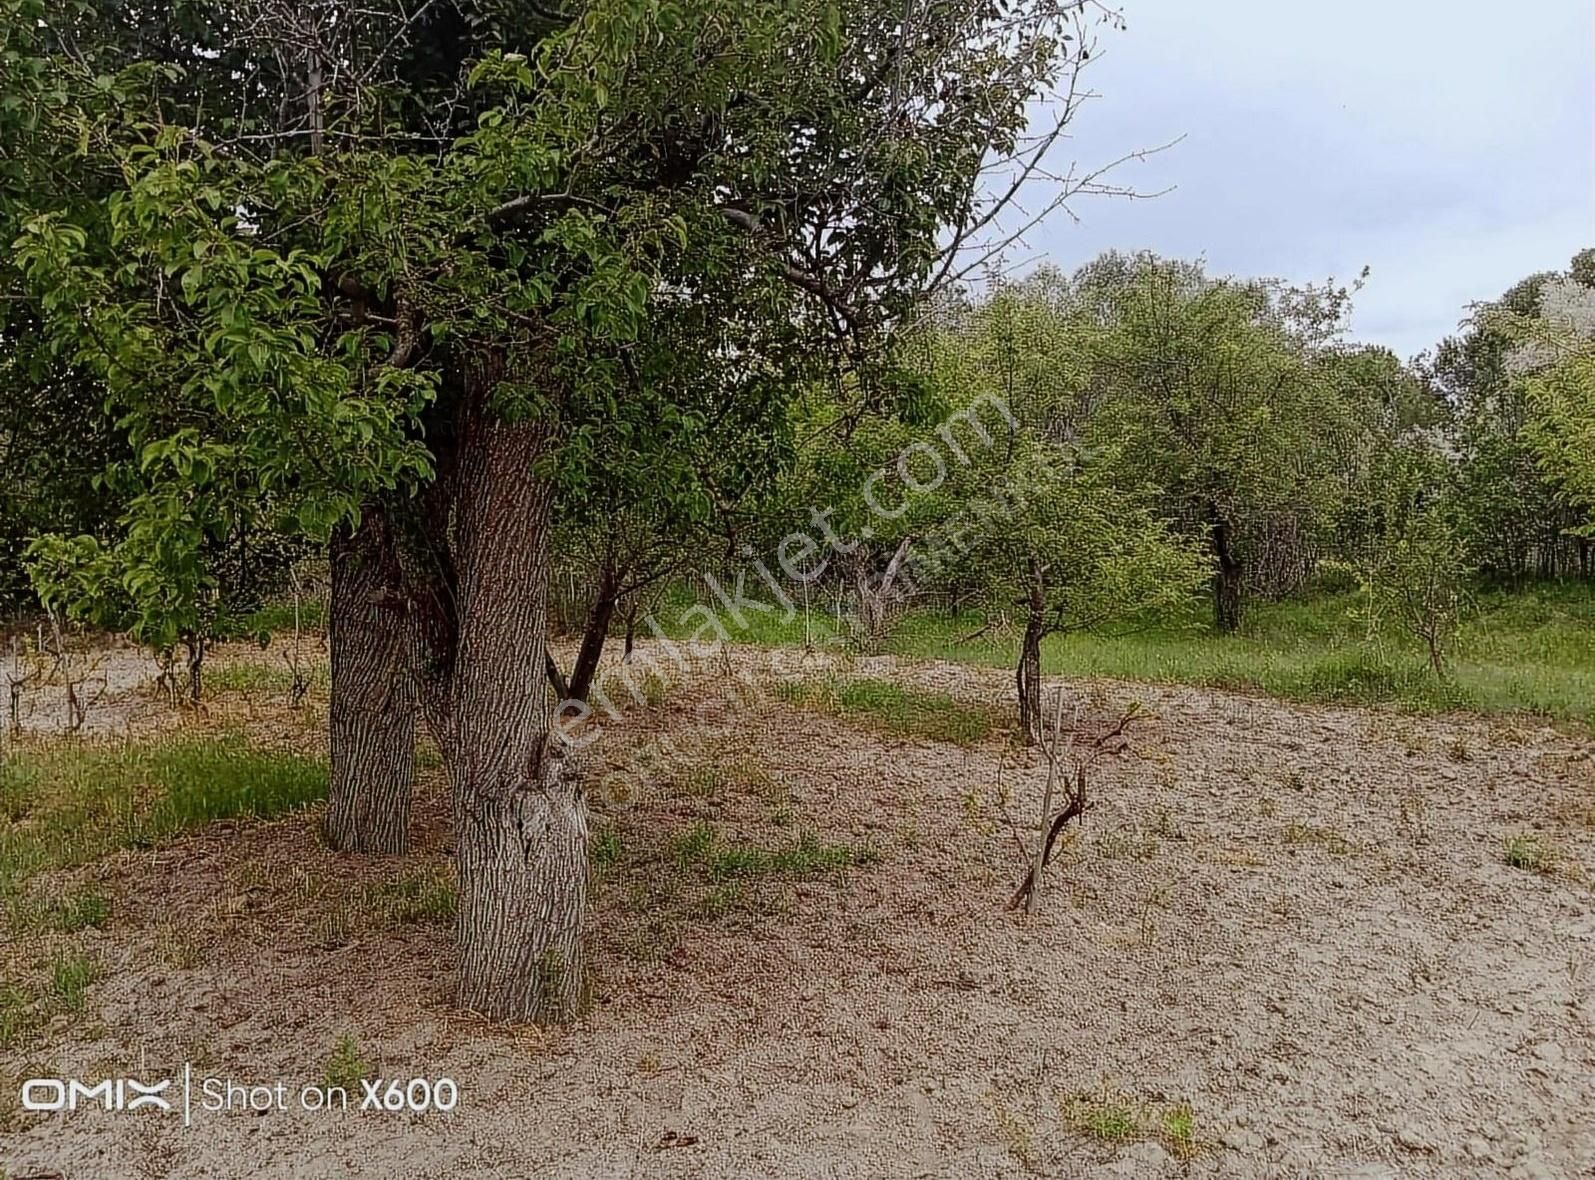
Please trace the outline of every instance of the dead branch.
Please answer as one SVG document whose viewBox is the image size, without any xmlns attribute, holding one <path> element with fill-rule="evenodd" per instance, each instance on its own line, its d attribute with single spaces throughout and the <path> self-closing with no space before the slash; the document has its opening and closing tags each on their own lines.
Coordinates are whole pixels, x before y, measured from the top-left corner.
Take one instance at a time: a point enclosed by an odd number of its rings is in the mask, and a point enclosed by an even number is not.
<svg viewBox="0 0 1595 1180">
<path fill-rule="evenodd" d="M 1090 768 L 1105 754 L 1121 752 L 1124 747 L 1123 739 L 1132 724 L 1145 715 L 1138 702 L 1131 705 L 1113 726 L 1084 743 L 1079 742 L 1079 708 L 1066 745 L 1060 746 L 1062 695 L 1059 691 L 1050 741 L 1042 746 L 1048 761 L 1048 782 L 1043 802 L 1042 815 L 1046 835 L 1024 877 L 1017 886 L 1006 907 L 1011 912 L 1022 904 L 1033 913 L 1039 892 L 1041 878 L 1052 857 L 1058 839 L 1071 820 L 1083 821 L 1084 815 L 1095 803 L 1089 799 Z M 1068 799 L 1063 808 L 1047 822 L 1051 808 L 1055 782 L 1066 754 L 1068 763 L 1066 770 L 1071 787 Z"/>
</svg>

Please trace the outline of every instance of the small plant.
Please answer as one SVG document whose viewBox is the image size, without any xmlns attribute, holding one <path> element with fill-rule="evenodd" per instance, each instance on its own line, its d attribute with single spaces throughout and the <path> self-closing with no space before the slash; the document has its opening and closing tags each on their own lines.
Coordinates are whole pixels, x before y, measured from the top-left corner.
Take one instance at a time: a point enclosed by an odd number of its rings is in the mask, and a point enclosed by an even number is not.
<svg viewBox="0 0 1595 1180">
<path fill-rule="evenodd" d="M 1072 1095 L 1062 1101 L 1064 1122 L 1076 1132 L 1102 1143 L 1116 1147 L 1148 1139 L 1157 1139 L 1179 1160 L 1188 1161 L 1200 1153 L 1194 1112 L 1190 1104 L 1146 1102 L 1105 1087 L 1097 1092 Z"/>
<path fill-rule="evenodd" d="M 826 843 L 810 832 L 801 832 L 793 843 L 783 847 L 769 848 L 722 844 L 712 824 L 700 820 L 672 843 L 676 859 L 681 868 L 702 868 L 712 880 L 720 882 L 766 876 L 809 878 L 876 863 L 881 857 L 874 847 Z"/>
<path fill-rule="evenodd" d="M 98 978 L 99 970 L 94 961 L 79 952 L 61 952 L 53 959 L 51 974 L 51 996 L 61 1009 L 70 1012 L 82 1011 L 88 986 Z"/>
<path fill-rule="evenodd" d="M 595 870 L 602 872 L 619 862 L 624 850 L 620 835 L 613 831 L 604 831 L 592 840 L 589 851 L 589 859 Z"/>
<path fill-rule="evenodd" d="M 1161 1121 L 1161 1137 L 1167 1149 L 1180 1161 L 1189 1161 L 1199 1153 L 1199 1145 L 1196 1138 L 1194 1113 L 1189 1104 L 1180 1103 L 1163 1110 Z"/>
<path fill-rule="evenodd" d="M 370 1066 L 352 1035 L 345 1033 L 339 1037 L 324 1069 L 323 1082 L 328 1089 L 338 1087 L 349 1093 L 358 1093 L 360 1082 L 369 1078 Z"/>
<path fill-rule="evenodd" d="M 1518 834 L 1507 837 L 1504 844 L 1504 862 L 1511 867 L 1544 875 L 1553 873 L 1560 858 L 1556 850 L 1533 835 Z"/>
</svg>

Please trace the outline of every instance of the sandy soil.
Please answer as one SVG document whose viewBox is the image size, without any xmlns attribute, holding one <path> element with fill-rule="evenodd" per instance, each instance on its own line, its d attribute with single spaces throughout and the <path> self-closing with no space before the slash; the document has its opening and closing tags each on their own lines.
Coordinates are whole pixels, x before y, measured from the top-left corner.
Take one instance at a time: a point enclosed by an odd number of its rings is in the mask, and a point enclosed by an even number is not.
<svg viewBox="0 0 1595 1180">
<path fill-rule="evenodd" d="M 1108 684 L 1070 686 L 1095 725 L 1137 698 L 1152 712 L 1126 752 L 1098 764 L 1089 822 L 1056 861 L 1039 914 L 1009 914 L 1004 905 L 1023 868 L 1010 817 L 1029 832 L 1045 773 L 992 741 L 972 749 L 889 736 L 758 693 L 729 703 L 700 680 L 610 726 L 589 759 L 598 829 L 612 853 L 598 873 L 591 926 L 597 1002 L 580 1026 L 558 1033 L 491 1028 L 448 1009 L 448 928 L 386 917 L 369 903 L 385 883 L 445 863 L 449 837 L 435 770 L 420 789 L 417 852 L 404 862 L 336 859 L 315 841 L 313 815 L 235 826 L 86 869 L 119 899 L 114 922 L 89 943 L 110 970 L 90 991 L 90 1018 L 55 1027 L 24 1061 L 0 1056 L 3 1104 L 20 1076 L 208 1075 L 297 1087 L 320 1081 L 337 1038 L 349 1033 L 380 1077 L 453 1077 L 461 1092 L 452 1114 L 195 1112 L 193 1127 L 151 1112 L 38 1115 L 0 1107 L 0 1160 L 12 1177 L 920 1176 L 1205 1177 L 1576 1177 L 1595 1173 L 1595 762 L 1586 743 L 1534 724 L 1303 707 L 1203 691 Z M 729 841 L 778 848 L 800 832 L 879 851 L 879 861 L 807 881 L 765 877 L 732 889 L 680 864 L 672 841 L 703 820 Z M 1120 1095 L 1149 1117 L 1189 1103 L 1196 1152 L 1156 1133 L 1108 1143 L 1083 1130 L 1080 1111 Z M 877 660 L 860 668 L 990 701 L 1012 693 L 1002 672 Z M 1502 842 L 1532 832 L 1563 854 L 1550 875 L 1508 867 Z M 717 781 L 699 772 L 709 762 L 736 769 Z"/>
</svg>

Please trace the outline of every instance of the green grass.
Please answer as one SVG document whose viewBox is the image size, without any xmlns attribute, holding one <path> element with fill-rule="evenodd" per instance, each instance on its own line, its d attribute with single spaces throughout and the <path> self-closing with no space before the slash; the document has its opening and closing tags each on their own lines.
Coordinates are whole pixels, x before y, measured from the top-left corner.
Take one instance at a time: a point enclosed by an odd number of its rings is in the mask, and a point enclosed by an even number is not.
<svg viewBox="0 0 1595 1180">
<path fill-rule="evenodd" d="M 1595 585 L 1573 581 L 1538 583 L 1516 590 L 1477 590 L 1452 652 L 1446 681 L 1433 677 L 1418 643 L 1392 631 L 1371 639 L 1357 612 L 1362 600 L 1355 591 L 1317 591 L 1284 601 L 1252 603 L 1240 635 L 1218 635 L 1205 608 L 1195 607 L 1186 617 L 1158 620 L 1120 635 L 1055 635 L 1044 641 L 1043 666 L 1047 674 L 1174 683 L 1267 694 L 1300 701 L 1389 704 L 1424 713 L 1456 710 L 1531 714 L 1559 720 L 1595 723 Z M 1016 664 L 1019 618 L 987 631 L 982 614 L 921 611 L 908 614 L 888 641 L 887 652 L 914 659 L 937 659 L 1008 668 Z M 739 630 L 720 612 L 732 641 L 765 646 L 798 646 L 808 639 L 825 648 L 845 648 L 845 630 L 825 612 L 830 600 L 814 603 L 806 623 L 801 604 L 795 618 L 744 611 L 749 627 Z M 657 613 L 665 632 L 682 638 L 702 620 L 681 615 L 696 600 L 685 588 L 678 588 Z"/>
<path fill-rule="evenodd" d="M 214 738 L 185 738 L 112 746 L 70 742 L 47 748 L 11 750 L 0 765 L 0 894 L 14 892 L 19 883 L 37 872 L 80 865 L 116 849 L 147 847 L 222 819 L 244 816 L 273 818 L 326 796 L 326 763 L 291 753 L 251 748 L 241 736 Z"/>
<path fill-rule="evenodd" d="M 1075 1132 L 1107 1145 L 1117 1147 L 1148 1139 L 1158 1139 L 1178 1160 L 1187 1161 L 1199 1154 L 1201 1145 L 1197 1137 L 1194 1111 L 1188 1103 L 1143 1102 L 1131 1096 L 1105 1088 L 1097 1092 L 1077 1094 L 1063 1098 L 1061 1105 L 1065 1122 Z"/>
<path fill-rule="evenodd" d="M 1432 676 L 1417 645 L 1389 635 L 1371 641 L 1355 613 L 1359 600 L 1355 593 L 1327 594 L 1283 602 L 1255 604 L 1239 635 L 1218 635 L 1203 614 L 1118 636 L 1074 635 L 1049 637 L 1043 647 L 1043 668 L 1049 674 L 1190 684 L 1266 694 L 1302 701 L 1397 705 L 1420 712 L 1467 710 L 1492 713 L 1528 713 L 1561 720 L 1595 722 L 1595 586 L 1546 584 L 1515 592 L 1481 591 L 1453 650 L 1447 680 Z M 1009 667 L 1017 660 L 1017 633 L 967 638 L 984 624 L 980 617 L 918 613 L 907 618 L 892 639 L 890 650 L 902 656 Z"/>
<path fill-rule="evenodd" d="M 52 926 L 63 933 L 76 933 L 88 929 L 103 929 L 110 919 L 110 901 L 102 894 L 92 889 L 81 891 L 60 900 L 52 909 L 50 916 Z"/>
<path fill-rule="evenodd" d="M 701 869 L 713 880 L 720 882 L 771 876 L 804 879 L 828 875 L 878 862 L 880 854 L 871 847 L 824 843 L 811 833 L 803 831 L 791 844 L 770 848 L 724 843 L 714 827 L 706 821 L 699 821 L 676 838 L 672 846 L 677 864 L 684 869 Z"/>
<path fill-rule="evenodd" d="M 962 702 L 948 695 L 909 688 L 891 680 L 863 678 L 842 678 L 816 682 L 783 681 L 777 687 L 778 695 L 792 703 L 861 721 L 885 733 L 969 745 L 985 740 L 1003 723 L 1003 716 L 993 708 Z"/>
<path fill-rule="evenodd" d="M 265 604 L 245 618 L 240 629 L 247 634 L 256 635 L 293 631 L 295 620 L 295 606 L 292 600 Z M 301 599 L 298 609 L 298 617 L 301 630 L 321 629 L 325 624 L 327 604 L 324 600 L 313 598 Z"/>
</svg>

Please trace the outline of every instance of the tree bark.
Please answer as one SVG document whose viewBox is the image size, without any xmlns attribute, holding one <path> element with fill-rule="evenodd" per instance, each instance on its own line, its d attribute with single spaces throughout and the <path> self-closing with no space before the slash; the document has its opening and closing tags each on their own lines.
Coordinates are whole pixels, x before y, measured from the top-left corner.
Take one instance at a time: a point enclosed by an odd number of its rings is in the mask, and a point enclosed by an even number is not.
<svg viewBox="0 0 1595 1180">
<path fill-rule="evenodd" d="M 459 1004 L 495 1020 L 556 1022 L 576 1015 L 585 1003 L 586 982 L 582 935 L 588 880 L 586 804 L 579 783 L 567 767 L 564 748 L 551 730 L 552 712 L 544 681 L 549 518 L 553 489 L 531 469 L 547 445 L 544 429 L 536 423 L 509 424 L 491 419 L 484 390 L 469 390 L 452 470 L 443 493 L 447 507 L 450 585 L 416 597 L 424 612 L 422 697 L 452 785 L 459 882 Z"/>
<path fill-rule="evenodd" d="M 330 755 L 329 803 L 323 829 L 329 845 L 339 851 L 394 854 L 407 851 L 414 759 L 417 692 L 413 659 L 413 635 L 399 591 L 399 573 L 385 515 L 375 507 L 368 508 L 357 531 L 339 530 L 331 546 L 331 598 L 329 612 L 331 660 Z"/>
</svg>

